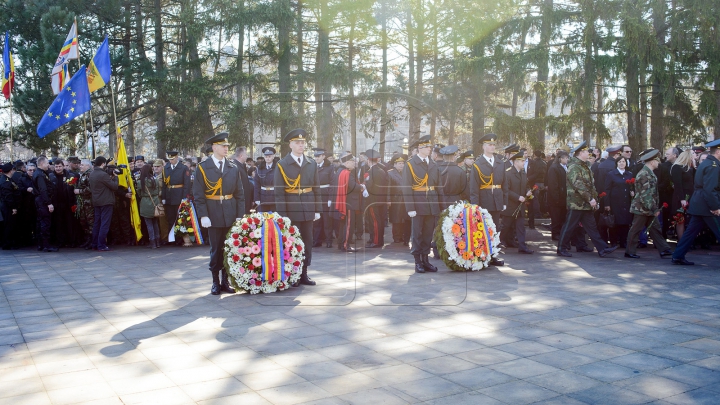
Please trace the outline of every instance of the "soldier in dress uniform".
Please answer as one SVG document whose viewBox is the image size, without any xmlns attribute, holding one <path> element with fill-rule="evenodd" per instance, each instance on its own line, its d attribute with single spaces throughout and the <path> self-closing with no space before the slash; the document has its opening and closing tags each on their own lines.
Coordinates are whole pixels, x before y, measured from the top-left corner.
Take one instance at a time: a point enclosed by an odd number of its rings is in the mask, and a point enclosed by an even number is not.
<svg viewBox="0 0 720 405">
<path fill-rule="evenodd" d="M 314 222 L 313 226 L 314 230 L 313 238 L 314 242 L 313 247 L 320 247 L 324 240 L 327 248 L 332 247 L 333 233 L 333 218 L 331 211 L 326 202 L 332 198 L 331 194 L 330 185 L 334 176 L 334 172 L 331 161 L 326 158 L 326 151 L 321 148 L 314 148 L 314 156 L 317 166 L 320 197 L 322 202 L 324 215 L 321 215 L 320 220 Z"/>
<path fill-rule="evenodd" d="M 21 194 L 19 186 L 12 180 L 15 170 L 13 163 L 6 163 L 0 167 L 0 212 L 3 219 L 4 225 L 3 243 L 2 250 L 9 250 L 18 248 L 17 241 L 17 232 L 19 213 L 21 198 Z"/>
<path fill-rule="evenodd" d="M 37 169 L 34 174 L 33 179 L 35 194 L 35 205 L 37 210 L 38 250 L 43 250 L 47 252 L 57 252 L 58 248 L 50 245 L 51 227 L 51 215 L 55 208 L 52 201 L 55 191 L 54 183 L 49 179 L 49 161 L 47 157 L 42 156 L 37 159 Z"/>
<path fill-rule="evenodd" d="M 369 163 L 368 177 L 364 186 L 363 196 L 366 198 L 366 207 L 365 214 L 369 219 L 370 229 L 369 227 L 370 238 L 365 248 L 382 248 L 384 245 L 384 235 L 387 213 L 389 180 L 386 172 L 379 163 L 380 158 L 380 154 L 377 150 L 370 149 L 365 152 Z"/>
<path fill-rule="evenodd" d="M 298 229 L 305 246 L 305 258 L 299 284 L 310 285 L 316 284 L 308 275 L 308 268 L 311 264 L 313 240 L 313 222 L 321 218 L 322 206 L 320 195 L 316 161 L 304 155 L 306 145 L 307 135 L 306 131 L 302 129 L 296 129 L 291 131 L 284 137 L 284 141 L 289 143 L 291 152 L 279 161 L 274 179 L 276 210 L 280 215 L 287 216 Z"/>
<path fill-rule="evenodd" d="M 234 162 L 227 158 L 229 145 L 227 132 L 222 132 L 206 140 L 206 144 L 211 144 L 213 153 L 210 157 L 198 165 L 196 179 L 193 185 L 192 194 L 194 198 L 194 204 L 201 222 L 201 226 L 208 229 L 208 233 L 210 245 L 210 258 L 209 269 L 212 275 L 213 284 L 211 290 L 211 295 L 218 295 L 223 292 L 230 293 L 235 292 L 228 282 L 228 276 L 223 264 L 223 247 L 227 233 L 234 222 L 245 215 L 245 196 L 242 182 L 238 168 Z"/>
<path fill-rule="evenodd" d="M 573 156 L 570 160 L 567 175 L 567 205 L 568 209 L 567 218 L 563 226 L 559 240 L 557 250 L 557 256 L 571 257 L 570 248 L 570 237 L 580 223 L 591 239 L 600 256 L 604 257 L 613 252 L 618 246 L 608 247 L 607 243 L 602 239 L 597 229 L 593 213 L 595 209 L 599 208 L 597 200 L 598 195 L 594 185 L 594 178 L 588 163 L 589 149 L 585 141 L 572 150 Z"/>
<path fill-rule="evenodd" d="M 165 207 L 165 215 L 169 231 L 173 229 L 177 218 L 178 208 L 182 200 L 191 196 L 192 192 L 191 178 L 190 169 L 181 162 L 179 158 L 179 152 L 175 151 L 168 151 L 167 154 L 169 161 L 165 166 L 163 170 L 163 179 L 164 185 L 161 195 L 163 203 Z M 178 241 L 177 244 L 182 244 L 182 241 Z M 167 234 L 162 237 L 167 239 Z"/>
<path fill-rule="evenodd" d="M 511 161 L 511 157 L 520 152 L 520 146 L 514 143 L 513 143 L 503 148 L 504 156 L 502 160 L 505 168 L 505 169 L 509 168 L 513 166 L 513 162 Z"/>
<path fill-rule="evenodd" d="M 431 137 L 427 134 L 410 146 L 410 149 L 417 148 L 417 154 L 408 160 L 403 171 L 403 189 L 405 205 L 412 222 L 412 253 L 415 260 L 415 272 L 420 273 L 437 271 L 436 267 L 429 263 L 428 258 L 430 251 L 436 217 L 439 213 L 438 196 L 436 189 L 439 185 L 440 173 L 437 164 L 429 158 L 432 148 Z"/>
<path fill-rule="evenodd" d="M 255 178 L 254 199 L 258 212 L 266 212 L 275 211 L 274 173 L 276 169 L 275 157 L 276 149 L 272 147 L 266 147 L 262 149 L 263 157 L 263 161 L 257 166 L 257 170 Z"/>
<path fill-rule="evenodd" d="M 440 178 L 438 191 L 439 199 L 439 209 L 442 211 L 457 201 L 468 200 L 468 196 L 467 177 L 465 171 L 454 162 L 455 155 L 458 151 L 456 144 L 440 148 L 439 156 L 443 159 L 437 163 L 440 173 Z"/>
<path fill-rule="evenodd" d="M 350 253 L 353 253 L 359 250 L 349 245 L 355 227 L 354 224 L 357 219 L 357 215 L 359 211 L 362 192 L 362 188 L 357 182 L 353 173 L 356 165 L 355 159 L 352 154 L 348 154 L 340 159 L 341 165 L 339 169 L 333 176 L 330 189 L 335 193 L 328 202 L 335 221 L 340 224 L 338 238 L 338 250 Z"/>
<path fill-rule="evenodd" d="M 527 187 L 527 175 L 524 169 L 524 153 L 519 152 L 509 158 L 513 166 L 507 169 L 504 178 L 503 188 L 507 191 L 508 197 L 506 208 L 502 213 L 503 217 L 503 233 L 508 229 L 514 228 L 518 243 L 518 253 L 531 254 L 535 252 L 526 246 L 526 237 L 524 223 L 524 205 L 527 198 L 532 195 L 532 190 Z"/>
<path fill-rule="evenodd" d="M 409 244 L 411 236 L 411 220 L 407 213 L 403 197 L 403 172 L 405 169 L 405 163 L 408 157 L 403 154 L 399 154 L 392 157 L 388 163 L 393 168 L 388 171 L 388 175 L 390 187 L 389 196 L 390 202 L 389 217 L 392 228 L 393 241 L 396 243 L 401 243 L 406 246 Z"/>
<path fill-rule="evenodd" d="M 495 144 L 497 136 L 491 133 L 486 135 L 480 139 L 483 149 L 483 154 L 477 158 L 473 166 L 474 171 L 470 177 L 470 202 L 479 206 L 487 210 L 491 215 L 502 240 L 504 231 L 500 231 L 501 227 L 501 218 L 500 214 L 505 208 L 507 204 L 507 192 L 503 189 L 502 185 L 504 181 L 505 165 L 495 153 Z M 498 266 L 503 265 L 505 261 L 493 257 L 489 264 Z"/>
</svg>

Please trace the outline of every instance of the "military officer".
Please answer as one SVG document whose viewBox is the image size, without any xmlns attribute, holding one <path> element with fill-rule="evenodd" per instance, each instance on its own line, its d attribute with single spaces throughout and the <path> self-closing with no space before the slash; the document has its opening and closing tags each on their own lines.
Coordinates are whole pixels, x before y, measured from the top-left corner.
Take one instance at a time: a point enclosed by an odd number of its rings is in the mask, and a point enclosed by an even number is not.
<svg viewBox="0 0 720 405">
<path fill-rule="evenodd" d="M 443 160 L 438 163 L 440 177 L 438 190 L 439 200 L 439 208 L 441 211 L 458 201 L 464 200 L 468 200 L 468 192 L 466 172 L 453 161 L 458 149 L 457 145 L 450 145 L 440 149 L 439 154 Z"/>
<path fill-rule="evenodd" d="M 580 223 L 591 239 L 600 256 L 604 257 L 613 252 L 618 246 L 608 247 L 607 243 L 600 237 L 593 215 L 593 211 L 598 208 L 597 195 L 591 170 L 588 164 L 588 157 L 590 153 L 586 142 L 584 141 L 572 150 L 574 156 L 570 159 L 567 175 L 567 205 L 568 209 L 567 218 L 563 226 L 559 240 L 557 250 L 557 256 L 571 257 L 570 248 L 570 237 Z"/>
<path fill-rule="evenodd" d="M 517 153 L 520 152 L 520 146 L 514 143 L 513 143 L 503 148 L 504 156 L 503 161 L 505 169 L 509 168 L 513 166 L 513 162 L 511 161 L 511 157 Z"/>
<path fill-rule="evenodd" d="M 196 180 L 193 184 L 192 193 L 194 200 L 194 204 L 201 221 L 201 226 L 208 229 L 208 233 L 210 245 L 210 258 L 209 269 L 212 275 L 213 284 L 211 290 L 211 295 L 218 295 L 223 292 L 234 293 L 234 289 L 230 286 L 227 273 L 223 264 L 223 246 L 228 231 L 234 222 L 245 215 L 245 196 L 242 182 L 237 165 L 227 157 L 229 144 L 227 140 L 228 132 L 222 132 L 206 140 L 206 144 L 211 144 L 213 153 L 208 159 L 198 164 Z"/>
<path fill-rule="evenodd" d="M 369 231 L 370 235 L 370 239 L 366 245 L 366 248 L 382 248 L 384 245 L 384 234 L 387 214 L 389 179 L 385 170 L 379 165 L 380 153 L 372 148 L 366 151 L 369 166 L 367 179 L 364 185 L 363 195 L 366 199 L 366 208 L 365 213 L 369 218 L 370 227 Z"/>
<path fill-rule="evenodd" d="M 277 152 L 275 148 L 271 147 L 266 147 L 262 149 L 263 157 L 263 161 L 258 165 L 255 178 L 254 197 L 255 204 L 257 205 L 257 211 L 262 212 L 266 212 L 275 211 L 274 173 L 276 169 L 275 156 Z"/>
<path fill-rule="evenodd" d="M 411 233 L 411 220 L 407 213 L 403 198 L 403 172 L 405 169 L 405 163 L 408 157 L 403 154 L 399 154 L 392 157 L 389 163 L 393 168 L 388 171 L 388 175 L 390 187 L 389 196 L 390 199 L 389 218 L 392 228 L 393 241 L 396 243 L 401 243 L 406 246 L 409 244 Z"/>
<path fill-rule="evenodd" d="M 330 206 L 334 218 L 340 225 L 338 237 L 338 250 L 350 253 L 357 252 L 356 248 L 350 246 L 350 242 L 360 206 L 362 188 L 357 182 L 353 174 L 356 164 L 353 154 L 348 154 L 340 159 L 341 165 L 338 171 L 334 174 L 330 189 L 335 193 L 328 202 Z"/>
<path fill-rule="evenodd" d="M 317 284 L 308 275 L 308 268 L 311 264 L 313 240 L 313 222 L 321 218 L 322 205 L 320 196 L 316 162 L 304 154 L 306 145 L 307 135 L 306 131 L 302 129 L 295 129 L 287 133 L 283 140 L 289 143 L 291 152 L 279 161 L 274 177 L 276 211 L 280 214 L 289 218 L 298 229 L 305 246 L 305 258 L 299 284 L 310 285 Z"/>
<path fill-rule="evenodd" d="M 496 227 L 502 238 L 500 212 L 505 209 L 507 202 L 507 193 L 502 187 L 504 180 L 505 167 L 498 157 L 495 153 L 495 148 L 497 136 L 491 133 L 486 135 L 480 139 L 483 149 L 483 154 L 474 161 L 473 168 L 474 172 L 470 175 L 470 202 L 488 210 L 492 217 Z M 504 264 L 502 259 L 492 258 L 490 264 L 499 266 Z"/>
<path fill-rule="evenodd" d="M 326 151 L 321 148 L 314 148 L 314 156 L 317 166 L 320 197 L 323 204 L 323 213 L 326 215 L 321 215 L 320 220 L 314 222 L 313 226 L 314 230 L 313 241 L 314 239 L 314 247 L 320 247 L 324 240 L 327 248 L 332 247 L 333 233 L 333 218 L 330 208 L 326 202 L 332 198 L 331 194 L 330 185 L 334 176 L 334 170 L 331 161 L 326 158 Z"/>
<path fill-rule="evenodd" d="M 659 150 L 654 149 L 638 158 L 644 162 L 644 166 L 635 178 L 635 194 L 630 207 L 630 211 L 633 215 L 633 221 L 628 234 L 628 241 L 624 256 L 630 258 L 641 258 L 636 253 L 637 245 L 640 233 L 646 227 L 649 234 L 659 253 L 661 258 L 670 257 L 672 253 L 668 244 L 663 236 L 657 217 L 661 212 L 658 189 L 658 180 L 653 171 L 660 165 Z"/>
<path fill-rule="evenodd" d="M 527 187 L 527 175 L 524 169 L 524 153 L 518 152 L 508 160 L 514 165 L 506 170 L 503 187 L 508 192 L 508 202 L 505 210 L 501 213 L 503 216 L 503 232 L 507 229 L 514 228 L 518 243 L 518 253 L 531 254 L 535 252 L 526 246 L 526 236 L 524 224 L 524 205 L 527 198 L 532 195 L 532 190 Z"/>
<path fill-rule="evenodd" d="M 412 253 L 415 260 L 415 273 L 436 272 L 437 268 L 428 262 L 428 256 L 430 251 L 436 217 L 439 213 L 438 196 L 436 188 L 438 187 L 440 174 L 437 164 L 429 158 L 432 148 L 431 137 L 427 134 L 410 146 L 410 149 L 417 148 L 417 154 L 409 159 L 403 172 L 403 191 L 405 204 L 408 214 L 411 218 L 412 226 L 411 236 L 412 244 Z"/>
<path fill-rule="evenodd" d="M 167 154 L 169 161 L 165 166 L 163 170 L 163 180 L 164 184 L 162 192 L 162 202 L 165 207 L 165 215 L 169 229 L 173 230 L 177 218 L 178 208 L 182 200 L 191 196 L 192 190 L 190 169 L 181 162 L 179 158 L 179 152 L 175 151 L 168 151 Z M 183 243 L 179 240 L 178 244 Z M 166 238 L 167 234 L 162 237 Z"/>
<path fill-rule="evenodd" d="M 15 170 L 13 163 L 6 163 L 0 167 L 0 212 L 4 222 L 3 244 L 2 249 L 9 250 L 17 248 L 17 230 L 21 197 L 21 191 L 17 184 L 12 180 Z"/>
</svg>

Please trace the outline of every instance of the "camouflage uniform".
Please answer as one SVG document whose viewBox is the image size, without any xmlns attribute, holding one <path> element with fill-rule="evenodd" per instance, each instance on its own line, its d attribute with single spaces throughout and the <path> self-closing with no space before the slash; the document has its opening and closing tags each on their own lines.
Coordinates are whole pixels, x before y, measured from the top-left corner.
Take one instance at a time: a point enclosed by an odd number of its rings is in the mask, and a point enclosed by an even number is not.
<svg viewBox="0 0 720 405">
<path fill-rule="evenodd" d="M 655 214 L 660 210 L 658 186 L 658 180 L 656 176 L 648 166 L 644 165 L 635 178 L 635 195 L 631 203 L 630 212 L 635 215 L 628 235 L 626 254 L 631 255 L 635 255 L 640 232 L 646 227 L 651 238 L 655 246 L 660 253 L 671 249 L 662 235 L 661 228 Z"/>
<path fill-rule="evenodd" d="M 593 214 L 593 208 L 589 202 L 592 200 L 598 201 L 598 196 L 594 186 L 594 181 L 592 173 L 587 163 L 581 160 L 576 157 L 572 157 L 569 162 L 569 168 L 567 174 L 567 204 L 568 212 L 566 221 L 561 232 L 558 244 L 558 253 L 563 252 L 569 252 L 570 248 L 570 239 L 579 222 L 590 237 L 599 254 L 609 247 L 599 234 Z"/>
<path fill-rule="evenodd" d="M 84 243 L 82 247 L 90 247 L 94 221 L 94 208 L 92 204 L 92 194 L 90 188 L 89 179 L 92 169 L 89 169 L 81 174 L 78 181 L 75 186 L 75 189 L 79 190 L 79 194 L 76 195 L 77 206 L 75 215 L 79 218 L 81 228 L 84 234 Z"/>
</svg>

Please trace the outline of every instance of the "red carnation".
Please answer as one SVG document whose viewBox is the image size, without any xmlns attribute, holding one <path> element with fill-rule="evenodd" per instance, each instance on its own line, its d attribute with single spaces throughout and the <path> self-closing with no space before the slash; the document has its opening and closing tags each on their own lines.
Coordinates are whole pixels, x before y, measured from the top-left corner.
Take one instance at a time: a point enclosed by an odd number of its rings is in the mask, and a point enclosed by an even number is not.
<svg viewBox="0 0 720 405">
<path fill-rule="evenodd" d="M 598 197 L 601 198 L 605 197 L 607 194 L 605 192 L 601 192 L 603 193 L 600 193 Z"/>
<path fill-rule="evenodd" d="M 251 264 L 249 264 L 247 268 L 249 270 L 254 270 L 255 267 Z"/>
<path fill-rule="evenodd" d="M 249 256 L 252 260 L 255 256 L 256 255 L 251 253 Z"/>
<path fill-rule="evenodd" d="M 286 277 L 288 277 L 292 274 L 290 272 L 286 271 L 285 273 Z"/>
<path fill-rule="evenodd" d="M 238 262 L 240 258 L 238 255 L 233 255 L 232 258 L 234 262 Z"/>
<path fill-rule="evenodd" d="M 233 245 L 237 247 L 238 245 L 239 247 L 240 243 L 238 240 L 234 240 L 233 243 Z"/>
<path fill-rule="evenodd" d="M 242 229 L 244 230 L 248 230 L 249 228 L 250 227 L 246 224 L 242 224 Z"/>
<path fill-rule="evenodd" d="M 237 233 L 233 233 L 232 236 L 232 238 L 237 239 L 239 238 L 239 235 Z"/>
<path fill-rule="evenodd" d="M 532 189 L 534 190 L 534 191 L 539 189 L 540 188 L 536 185 L 534 185 Z"/>
<path fill-rule="evenodd" d="M 296 227 L 292 226 L 289 228 L 289 232 L 291 233 L 295 233 L 295 228 Z"/>
<path fill-rule="evenodd" d="M 297 267 L 300 266 L 300 262 L 299 261 L 295 261 L 293 264 L 293 266 Z"/>
<path fill-rule="evenodd" d="M 259 225 L 261 222 L 262 221 L 258 218 L 255 218 L 255 223 Z"/>
<path fill-rule="evenodd" d="M 284 236 L 282 236 L 282 240 L 284 244 L 287 240 L 288 239 Z"/>
<path fill-rule="evenodd" d="M 302 252 L 302 246 L 300 245 L 296 245 L 296 250 L 297 248 L 298 252 Z"/>
<path fill-rule="evenodd" d="M 248 239 L 247 237 L 243 237 L 242 240 L 242 241 L 244 244 L 247 243 Z"/>
<path fill-rule="evenodd" d="M 75 213 L 77 209 L 77 205 L 73 205 L 71 208 L 71 210 L 74 214 Z"/>
<path fill-rule="evenodd" d="M 668 208 L 668 205 L 665 201 L 662 205 L 662 208 Z"/>
<path fill-rule="evenodd" d="M 282 224 L 284 223 L 283 219 L 281 218 L 280 217 L 277 221 L 277 223 Z"/>
</svg>

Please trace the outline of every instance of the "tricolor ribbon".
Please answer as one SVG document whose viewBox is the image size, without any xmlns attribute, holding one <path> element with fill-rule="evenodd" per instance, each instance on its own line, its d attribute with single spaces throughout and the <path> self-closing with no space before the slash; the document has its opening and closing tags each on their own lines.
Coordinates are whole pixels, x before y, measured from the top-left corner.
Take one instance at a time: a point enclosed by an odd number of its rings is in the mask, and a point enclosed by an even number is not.
<svg viewBox="0 0 720 405">
<path fill-rule="evenodd" d="M 195 236 L 195 240 L 198 245 L 203 245 L 204 243 L 201 231 L 200 230 L 200 226 L 197 215 L 194 205 L 192 201 L 188 200 L 188 203 L 190 207 L 189 214 L 193 232 Z"/>
<path fill-rule="evenodd" d="M 262 272 L 261 276 L 262 280 L 272 283 L 279 279 L 285 281 L 284 261 L 283 257 L 284 253 L 283 249 L 282 234 L 278 225 L 270 218 L 265 218 L 262 226 L 260 242 L 262 263 Z"/>
</svg>

